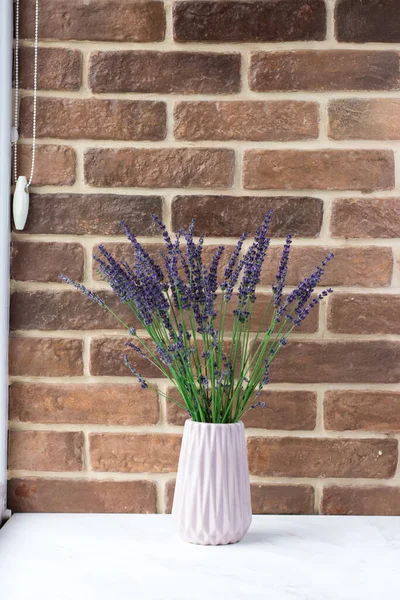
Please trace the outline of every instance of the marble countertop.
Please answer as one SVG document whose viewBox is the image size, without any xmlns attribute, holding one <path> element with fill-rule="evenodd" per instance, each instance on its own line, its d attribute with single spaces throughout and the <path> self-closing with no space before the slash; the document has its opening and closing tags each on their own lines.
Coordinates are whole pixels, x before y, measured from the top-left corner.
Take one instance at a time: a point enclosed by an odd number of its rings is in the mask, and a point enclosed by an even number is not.
<svg viewBox="0 0 400 600">
<path fill-rule="evenodd" d="M 103 515 L 15 514 L 0 531 L 0 599 L 5 600 L 166 600 L 229 600 L 233 599 L 270 600 L 292 599 L 315 600 L 389 600 L 400 598 L 400 517 L 262 516 L 254 516 L 251 528 L 242 542 L 232 546 L 205 547 L 186 544 L 176 537 L 173 521 L 169 515 Z"/>
</svg>

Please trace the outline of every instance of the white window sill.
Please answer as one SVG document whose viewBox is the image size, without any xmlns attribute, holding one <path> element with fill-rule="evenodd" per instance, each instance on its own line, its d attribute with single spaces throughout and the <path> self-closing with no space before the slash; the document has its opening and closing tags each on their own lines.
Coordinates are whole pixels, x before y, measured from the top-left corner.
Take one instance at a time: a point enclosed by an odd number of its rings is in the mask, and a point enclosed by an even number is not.
<svg viewBox="0 0 400 600">
<path fill-rule="evenodd" d="M 0 597 L 5 600 L 161 600 L 230 600 L 234 599 L 269 600 L 295 599 L 314 600 L 363 600 L 392 599 L 400 597 L 400 517 L 255 516 L 247 537 L 239 544 L 221 547 L 204 547 L 187 544 L 177 539 L 171 517 L 166 515 L 15 514 L 0 531 Z"/>
</svg>

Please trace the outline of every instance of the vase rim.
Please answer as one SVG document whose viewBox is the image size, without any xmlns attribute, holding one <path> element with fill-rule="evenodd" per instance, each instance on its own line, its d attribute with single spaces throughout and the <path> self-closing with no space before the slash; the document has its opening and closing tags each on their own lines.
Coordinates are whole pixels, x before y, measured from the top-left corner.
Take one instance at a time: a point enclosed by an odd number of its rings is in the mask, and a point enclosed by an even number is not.
<svg viewBox="0 0 400 600">
<path fill-rule="evenodd" d="M 199 426 L 215 426 L 219 427 L 234 426 L 244 426 L 242 419 L 234 423 L 211 423 L 207 422 L 195 421 L 191 418 L 190 418 L 185 421 L 185 425 L 187 424 Z"/>
</svg>

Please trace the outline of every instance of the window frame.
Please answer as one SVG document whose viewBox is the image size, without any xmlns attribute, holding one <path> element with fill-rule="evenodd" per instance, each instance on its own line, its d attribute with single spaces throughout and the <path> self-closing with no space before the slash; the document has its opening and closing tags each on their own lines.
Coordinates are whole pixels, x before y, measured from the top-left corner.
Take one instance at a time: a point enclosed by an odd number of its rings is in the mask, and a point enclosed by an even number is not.
<svg viewBox="0 0 400 600">
<path fill-rule="evenodd" d="M 11 155 L 12 96 L 12 56 L 13 34 L 13 0 L 0 0 L 0 70 L 0 263 L 1 267 L 0 272 L 0 525 L 9 515 L 7 508 L 7 450 L 8 428 L 8 347 L 9 325 L 10 272 L 10 191 Z"/>
</svg>

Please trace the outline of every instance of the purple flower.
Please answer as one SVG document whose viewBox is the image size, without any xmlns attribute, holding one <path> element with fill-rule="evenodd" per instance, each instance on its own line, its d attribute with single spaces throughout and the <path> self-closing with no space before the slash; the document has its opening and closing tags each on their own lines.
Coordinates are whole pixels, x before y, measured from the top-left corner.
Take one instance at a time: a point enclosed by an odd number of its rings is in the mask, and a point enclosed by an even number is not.
<svg viewBox="0 0 400 600">
<path fill-rule="evenodd" d="M 287 235 L 286 242 L 283 248 L 282 255 L 277 276 L 276 277 L 276 283 L 273 287 L 274 297 L 274 303 L 275 307 L 279 307 L 281 303 L 282 298 L 282 294 L 285 283 L 288 267 L 290 248 L 292 241 L 292 235 Z"/>
<path fill-rule="evenodd" d="M 252 409 L 257 409 L 255 408 L 260 407 L 264 409 L 265 409 L 267 405 L 265 402 L 258 402 L 255 404 L 253 404 L 249 407 Z"/>
<path fill-rule="evenodd" d="M 229 301 L 233 293 L 233 289 L 237 282 L 241 271 L 245 262 L 240 261 L 236 269 L 235 268 L 236 264 L 242 248 L 244 242 L 247 237 L 247 233 L 244 232 L 239 239 L 233 252 L 232 253 L 224 272 L 224 279 L 221 285 L 221 289 L 224 291 L 224 295 L 225 301 Z"/>
<path fill-rule="evenodd" d="M 147 383 L 141 374 L 136 371 L 136 370 L 130 362 L 127 354 L 125 354 L 124 357 L 124 362 L 131 372 L 138 380 L 140 384 L 141 388 L 145 389 L 149 387 Z"/>
<path fill-rule="evenodd" d="M 84 285 L 80 284 L 68 277 L 60 273 L 60 279 L 66 283 L 74 286 L 78 290 L 90 299 L 102 307 L 105 307 L 105 301 L 98 296 L 93 292 L 85 287 Z"/>
</svg>

